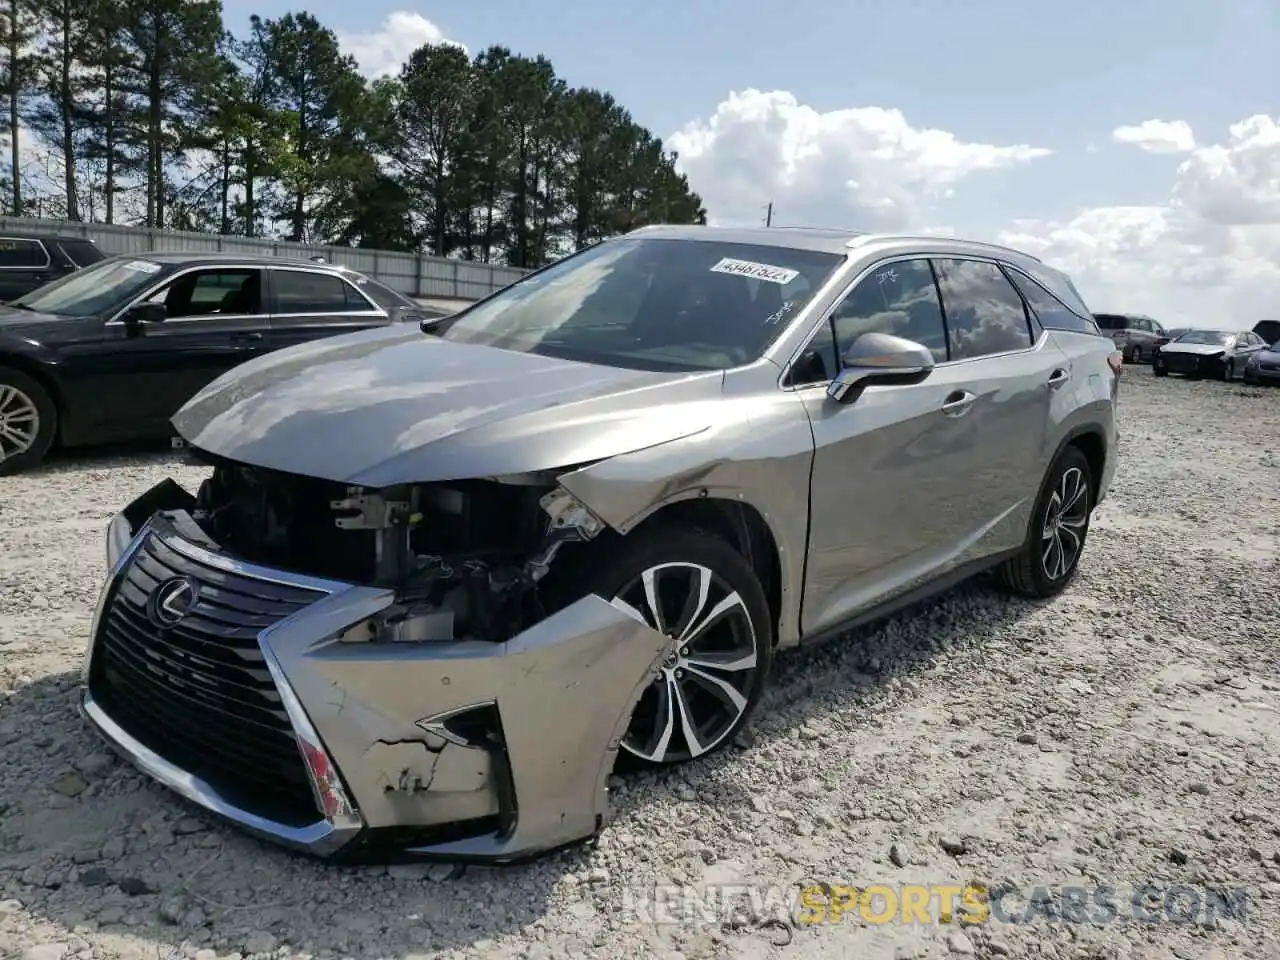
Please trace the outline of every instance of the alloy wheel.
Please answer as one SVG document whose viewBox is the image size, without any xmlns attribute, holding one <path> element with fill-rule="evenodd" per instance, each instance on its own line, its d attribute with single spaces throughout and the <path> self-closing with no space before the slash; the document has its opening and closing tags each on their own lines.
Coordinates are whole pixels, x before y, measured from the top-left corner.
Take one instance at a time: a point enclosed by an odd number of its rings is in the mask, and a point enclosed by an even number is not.
<svg viewBox="0 0 1280 960">
<path fill-rule="evenodd" d="M 1088 490 L 1083 471 L 1075 466 L 1064 471 L 1047 505 L 1042 532 L 1042 562 L 1045 575 L 1051 581 L 1060 580 L 1071 572 L 1080 557 L 1088 520 Z"/>
<path fill-rule="evenodd" d="M 13 386 L 0 383 L 0 462 L 27 452 L 34 445 L 40 431 L 40 416 L 34 401 L 24 392 Z"/>
<path fill-rule="evenodd" d="M 668 637 L 672 643 L 655 681 L 640 697 L 621 747 L 634 756 L 653 763 L 673 763 L 697 757 L 715 748 L 732 732 L 748 708 L 758 662 L 757 639 L 748 608 L 737 591 L 705 565 L 673 561 L 648 568 L 622 588 L 611 601 L 613 606 Z"/>
</svg>

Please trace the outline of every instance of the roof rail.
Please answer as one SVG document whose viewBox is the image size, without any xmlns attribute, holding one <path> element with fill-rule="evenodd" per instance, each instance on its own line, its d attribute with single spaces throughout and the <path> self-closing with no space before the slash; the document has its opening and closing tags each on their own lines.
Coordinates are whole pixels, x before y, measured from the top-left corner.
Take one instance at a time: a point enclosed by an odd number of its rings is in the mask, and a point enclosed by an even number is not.
<svg viewBox="0 0 1280 960">
<path fill-rule="evenodd" d="M 874 239 L 887 239 L 917 241 L 946 240 L 1015 254 L 1038 263 L 1044 263 L 1041 259 L 1025 251 L 1005 245 L 968 239 L 960 237 L 949 237 L 933 234 L 883 233 L 881 234 L 860 234 L 856 239 L 863 241 L 868 241 Z"/>
</svg>

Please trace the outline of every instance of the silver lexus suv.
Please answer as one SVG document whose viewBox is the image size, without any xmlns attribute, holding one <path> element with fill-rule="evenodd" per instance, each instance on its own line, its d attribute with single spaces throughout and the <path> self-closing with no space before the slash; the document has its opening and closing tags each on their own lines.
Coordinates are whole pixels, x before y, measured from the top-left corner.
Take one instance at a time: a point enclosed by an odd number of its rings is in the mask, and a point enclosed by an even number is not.
<svg viewBox="0 0 1280 960">
<path fill-rule="evenodd" d="M 728 743 L 758 704 L 775 650 L 844 631 L 985 570 L 1021 596 L 1050 598 L 1070 584 L 1117 464 L 1115 407 L 1122 360 L 1064 274 L 1017 250 L 960 240 L 808 230 L 651 227 L 578 252 L 449 317 L 326 339 L 253 359 L 200 390 L 173 419 L 175 429 L 212 472 L 194 493 L 167 480 L 124 509 L 107 531 L 108 576 L 91 631 L 82 705 L 93 726 L 138 766 L 188 799 L 261 835 L 316 855 L 352 859 L 410 856 L 512 861 L 586 838 L 601 829 L 614 760 L 664 767 L 706 755 Z"/>
</svg>

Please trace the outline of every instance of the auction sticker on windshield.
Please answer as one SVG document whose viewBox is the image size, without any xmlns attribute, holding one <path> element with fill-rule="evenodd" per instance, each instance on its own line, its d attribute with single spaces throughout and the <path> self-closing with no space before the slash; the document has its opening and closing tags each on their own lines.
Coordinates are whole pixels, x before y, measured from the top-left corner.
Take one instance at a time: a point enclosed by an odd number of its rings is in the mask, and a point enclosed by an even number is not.
<svg viewBox="0 0 1280 960">
<path fill-rule="evenodd" d="M 730 258 L 723 258 L 711 268 L 711 272 L 723 273 L 757 279 L 781 285 L 789 283 L 799 275 L 798 271 L 761 263 Z"/>
</svg>

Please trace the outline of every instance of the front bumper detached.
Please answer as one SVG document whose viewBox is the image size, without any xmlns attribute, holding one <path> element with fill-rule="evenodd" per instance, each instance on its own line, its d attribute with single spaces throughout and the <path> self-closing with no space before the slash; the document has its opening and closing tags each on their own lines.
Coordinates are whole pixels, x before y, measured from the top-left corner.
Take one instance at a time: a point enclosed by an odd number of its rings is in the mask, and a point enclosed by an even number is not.
<svg viewBox="0 0 1280 960">
<path fill-rule="evenodd" d="M 134 532 L 128 510 L 114 521 L 107 536 L 110 572 L 99 599 L 83 670 L 82 710 L 105 740 L 141 770 L 197 805 L 265 838 L 322 858 L 361 862 L 419 858 L 512 863 L 596 836 L 607 814 L 607 781 L 631 712 L 657 671 L 669 641 L 596 596 L 588 595 L 505 642 L 371 642 L 369 621 L 394 602 L 389 590 L 315 579 L 242 562 L 219 550 L 182 509 L 159 510 Z"/>
</svg>

